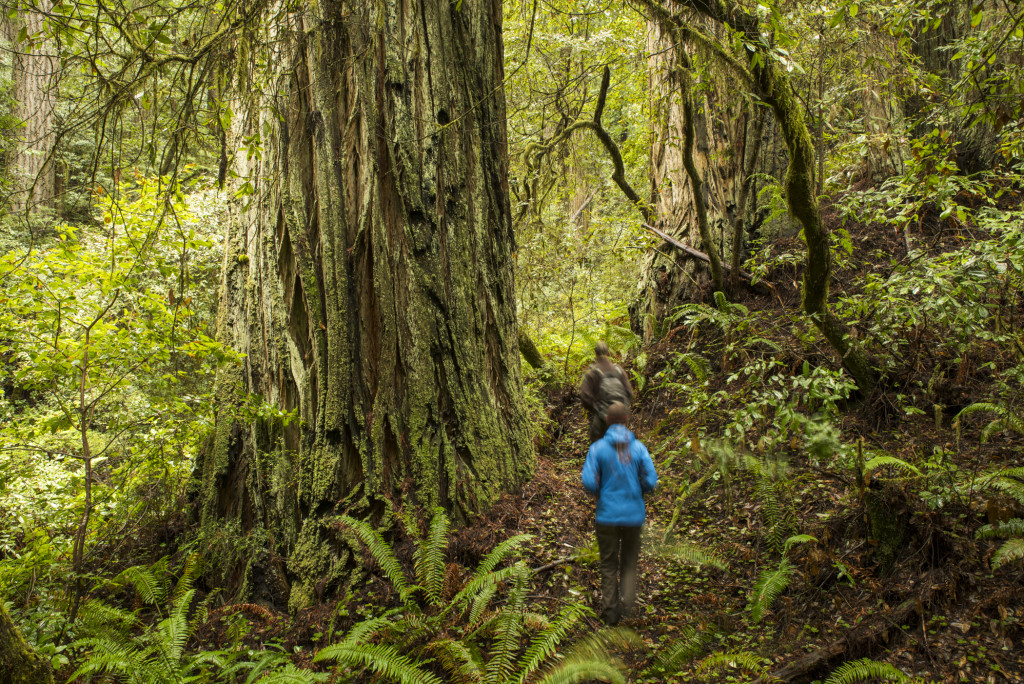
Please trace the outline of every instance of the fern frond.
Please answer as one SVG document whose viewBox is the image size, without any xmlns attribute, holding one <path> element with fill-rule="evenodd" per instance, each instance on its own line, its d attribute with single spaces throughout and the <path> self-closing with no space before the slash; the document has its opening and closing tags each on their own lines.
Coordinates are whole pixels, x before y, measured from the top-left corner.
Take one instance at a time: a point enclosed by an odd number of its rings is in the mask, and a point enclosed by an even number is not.
<svg viewBox="0 0 1024 684">
<path fill-rule="evenodd" d="M 712 637 L 710 633 L 691 627 L 686 627 L 679 637 L 660 649 L 655 658 L 653 665 L 654 671 L 663 676 L 671 676 L 678 672 L 683 664 L 692 661 L 702 653 L 711 641 Z"/>
<path fill-rule="evenodd" d="M 129 640 L 121 640 L 115 637 L 105 636 L 101 637 L 81 639 L 74 642 L 74 647 L 83 649 L 87 656 L 85 661 L 68 680 L 73 681 L 84 675 L 114 673 L 120 674 L 137 681 L 139 673 L 145 671 L 145 662 L 136 645 Z"/>
<path fill-rule="evenodd" d="M 987 539 L 1017 537 L 1024 537 L 1024 519 L 1018 518 L 1012 519 L 994 524 L 987 524 L 979 528 L 975 534 L 975 538 L 980 539 Z"/>
<path fill-rule="evenodd" d="M 584 660 L 598 660 L 606 658 L 610 649 L 625 651 L 645 648 L 643 640 L 634 630 L 623 627 L 615 627 L 602 629 L 574 643 L 567 654 L 567 659 Z"/>
<path fill-rule="evenodd" d="M 172 601 L 176 601 L 186 592 L 191 589 L 195 581 L 200 575 L 202 571 L 202 557 L 197 551 L 188 556 L 183 567 L 181 576 L 176 584 L 171 597 Z"/>
<path fill-rule="evenodd" d="M 534 636 L 519 662 L 519 683 L 523 684 L 555 651 L 565 636 L 577 625 L 584 615 L 591 611 L 579 602 L 567 606 L 561 610 L 555 618 L 551 620 L 547 627 Z"/>
<path fill-rule="evenodd" d="M 773 351 L 778 352 L 783 351 L 783 346 L 774 341 L 763 337 L 747 337 L 743 343 L 745 347 L 750 348 L 757 344 L 763 344 Z"/>
<path fill-rule="evenodd" d="M 526 593 L 530 572 L 521 560 L 513 566 L 514 570 L 513 575 L 514 583 L 506 600 L 506 604 L 499 613 L 498 622 L 496 626 L 497 642 L 493 648 L 491 657 L 487 664 L 486 679 L 487 684 L 498 684 L 507 680 L 512 676 L 514 658 L 519 648 Z"/>
<path fill-rule="evenodd" d="M 987 480 L 983 483 L 979 482 L 979 488 L 985 487 L 999 491 L 1020 503 L 1024 504 L 1024 483 L 1012 477 L 996 476 Z"/>
<path fill-rule="evenodd" d="M 482 588 L 476 595 L 473 600 L 468 622 L 468 629 L 475 630 L 480 622 L 490 601 L 496 593 L 498 587 L 496 583 Z"/>
<path fill-rule="evenodd" d="M 697 668 L 698 672 L 704 672 L 720 670 L 728 667 L 741 669 L 750 672 L 758 673 L 762 671 L 761 657 L 753 653 L 745 651 L 737 651 L 739 652 L 717 653 L 713 654 L 701 661 Z"/>
<path fill-rule="evenodd" d="M 783 547 L 783 553 L 786 554 L 792 546 L 805 543 L 818 542 L 817 538 L 811 535 L 805 534 L 800 534 L 791 536 L 785 540 Z"/>
<path fill-rule="evenodd" d="M 252 684 L 265 675 L 269 674 L 273 669 L 289 663 L 287 656 L 279 650 L 268 650 L 262 652 L 256 662 L 239 662 L 224 671 L 223 676 L 228 681 L 237 681 L 233 677 L 238 670 L 249 669 L 249 673 L 243 684 Z"/>
<path fill-rule="evenodd" d="M 783 592 L 788 587 L 795 569 L 787 558 L 783 558 L 779 565 L 776 569 L 764 571 L 758 578 L 754 586 L 749 606 L 752 623 L 758 624 L 772 604 Z"/>
<path fill-rule="evenodd" d="M 327 682 L 330 677 L 330 673 L 316 673 L 297 667 L 293 664 L 289 663 L 282 670 L 268 674 L 259 680 L 260 684 L 315 684 L 319 682 Z"/>
<path fill-rule="evenodd" d="M 465 638 L 468 640 L 478 640 L 483 638 L 492 637 L 496 634 L 501 615 L 499 611 L 493 611 L 485 616 L 475 628 L 468 632 Z"/>
<path fill-rule="evenodd" d="M 489 591 L 489 596 L 492 596 L 498 584 L 509 578 L 513 573 L 513 565 L 490 573 L 472 579 L 452 598 L 451 605 L 463 605 L 471 601 L 476 604 L 482 592 Z"/>
<path fill-rule="evenodd" d="M 559 664 L 549 671 L 539 680 L 537 684 L 577 684 L 581 682 L 598 681 L 614 684 L 625 684 L 626 680 L 624 675 L 622 666 L 610 661 L 566 661 Z"/>
<path fill-rule="evenodd" d="M 379 616 L 370 617 L 355 624 L 347 633 L 340 643 L 351 645 L 367 641 L 373 636 L 378 634 L 386 628 L 395 626 L 391 620 L 391 616 L 400 611 L 400 609 L 392 609 Z"/>
<path fill-rule="evenodd" d="M 162 583 L 149 567 L 139 565 L 130 567 L 124 570 L 114 578 L 113 583 L 127 583 L 133 586 L 135 590 L 146 603 L 158 606 L 166 601 L 166 592 Z"/>
<path fill-rule="evenodd" d="M 904 472 L 911 473 L 917 476 L 923 475 L 919 469 L 903 460 L 890 455 L 879 455 L 867 461 L 864 465 L 864 471 L 874 471 L 881 467 L 888 466 L 895 468 Z"/>
<path fill-rule="evenodd" d="M 707 381 L 711 374 L 711 366 L 709 361 L 701 355 L 695 353 L 687 352 L 679 354 L 679 358 L 686 363 L 694 375 L 695 379 L 702 384 Z"/>
<path fill-rule="evenodd" d="M 368 523 L 348 516 L 341 516 L 340 521 L 354 531 L 358 537 L 369 550 L 374 559 L 381 568 L 399 594 L 405 597 L 409 588 L 405 572 L 397 558 L 391 545 L 383 539 L 382 535 Z"/>
<path fill-rule="evenodd" d="M 229 659 L 225 657 L 226 651 L 201 651 L 189 657 L 188 667 L 191 672 L 205 665 L 212 665 L 217 671 L 222 672 L 228 667 Z"/>
<path fill-rule="evenodd" d="M 1003 544 L 996 552 L 993 556 L 991 563 L 992 568 L 996 569 L 1009 562 L 1015 561 L 1024 558 L 1024 539 L 1011 539 Z"/>
<path fill-rule="evenodd" d="M 314 662 L 333 661 L 345 666 L 366 668 L 388 679 L 405 684 L 442 684 L 441 680 L 435 675 L 419 668 L 407 656 L 401 655 L 395 647 L 388 645 L 360 644 L 361 645 L 337 644 L 321 649 L 314 658 Z"/>
<path fill-rule="evenodd" d="M 520 534 L 507 539 L 501 542 L 491 550 L 479 564 L 472 577 L 470 583 L 484 577 L 496 568 L 496 566 L 505 560 L 524 543 L 533 539 L 533 535 L 525 534 Z"/>
<path fill-rule="evenodd" d="M 900 670 L 889 663 L 880 662 L 865 658 L 863 659 L 844 663 L 831 673 L 825 684 L 852 684 L 874 680 L 879 680 L 893 682 L 910 682 L 910 677 Z"/>
<path fill-rule="evenodd" d="M 483 677 L 482 660 L 478 652 L 473 651 L 463 642 L 450 639 L 443 639 L 428 644 L 427 651 L 436 654 L 438 660 L 444 669 L 456 678 L 457 684 L 475 684 L 481 682 Z"/>
<path fill-rule="evenodd" d="M 176 662 L 180 660 L 186 643 L 191 634 L 187 617 L 188 610 L 196 590 L 192 589 L 186 592 L 183 596 L 172 608 L 171 614 L 158 624 L 157 633 L 160 638 L 160 645 L 171 661 Z"/>
<path fill-rule="evenodd" d="M 713 552 L 701 546 L 691 542 L 680 541 L 667 545 L 663 545 L 658 550 L 658 555 L 679 560 L 693 565 L 702 566 L 707 565 L 722 570 L 728 569 L 728 562 L 718 556 Z"/>
<path fill-rule="evenodd" d="M 93 631 L 98 631 L 107 628 L 112 628 L 119 633 L 126 633 L 138 624 L 138 620 L 134 612 L 130 612 L 109 604 L 99 599 L 90 599 L 83 604 L 80 610 L 80 619 Z"/>
<path fill-rule="evenodd" d="M 976 413 L 983 412 L 1001 414 L 1004 410 L 1000 405 L 988 402 L 977 402 L 967 406 L 959 412 L 954 420 L 959 421 Z"/>
<path fill-rule="evenodd" d="M 782 552 L 784 542 L 791 534 L 795 527 L 794 516 L 792 508 L 788 503 L 790 499 L 788 493 L 783 491 L 784 483 L 773 479 L 767 468 L 762 464 L 758 470 L 756 490 L 761 503 L 767 529 L 767 539 L 772 548 L 778 551 Z"/>
<path fill-rule="evenodd" d="M 622 627 L 603 629 L 573 644 L 565 658 L 561 663 L 552 666 L 542 677 L 540 682 L 551 684 L 558 682 L 579 682 L 597 680 L 607 682 L 625 682 L 624 676 L 625 668 L 619 659 L 610 654 L 610 649 L 623 650 L 637 650 L 644 647 L 643 641 L 635 631 Z"/>
<path fill-rule="evenodd" d="M 418 580 L 423 587 L 429 601 L 436 606 L 442 605 L 443 600 L 442 595 L 444 583 L 445 571 L 444 554 L 448 545 L 449 519 L 443 508 L 437 507 L 434 512 L 429 531 L 426 537 L 420 540 L 414 554 L 414 563 Z"/>
<path fill-rule="evenodd" d="M 980 442 L 985 443 L 997 432 L 1005 430 L 1012 430 L 1020 434 L 1024 434 L 1024 421 L 1021 416 L 1004 406 L 987 402 L 978 402 L 963 409 L 956 417 L 955 424 L 959 424 L 963 418 L 979 412 L 993 413 L 998 416 L 984 427 L 980 436 Z"/>
<path fill-rule="evenodd" d="M 1004 416 L 999 418 L 995 419 L 990 422 L 983 428 L 979 439 L 980 443 L 984 444 L 988 442 L 994 434 L 1001 432 L 1007 429 L 1008 425 L 1008 416 Z"/>
</svg>

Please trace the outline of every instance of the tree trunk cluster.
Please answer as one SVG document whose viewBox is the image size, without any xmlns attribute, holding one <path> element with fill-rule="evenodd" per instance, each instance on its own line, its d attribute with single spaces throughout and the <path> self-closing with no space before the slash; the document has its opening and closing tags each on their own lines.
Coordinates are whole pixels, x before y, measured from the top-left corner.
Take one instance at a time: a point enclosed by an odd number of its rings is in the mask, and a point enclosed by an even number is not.
<svg viewBox="0 0 1024 684">
<path fill-rule="evenodd" d="M 714 63 L 704 64 L 705 80 L 715 85 L 711 88 L 699 87 L 693 63 L 696 52 L 693 46 L 681 42 L 679 36 L 657 21 L 649 22 L 649 75 L 655 132 L 651 154 L 651 201 L 657 220 L 655 227 L 682 243 L 730 264 L 733 251 L 734 221 L 739 218 L 744 171 L 743 164 L 748 116 L 742 95 L 728 84 L 729 80 Z M 708 266 L 665 244 L 647 252 L 641 265 L 637 301 L 633 311 L 634 324 L 648 341 L 659 323 L 682 303 L 705 300 L 711 293 L 712 273 Z M 701 198 L 694 195 L 692 177 L 699 177 L 702 182 Z M 687 136 L 686 100 L 691 101 L 690 132 Z M 701 236 L 700 223 L 705 220 L 707 235 Z M 685 168 L 692 159 L 693 173 Z"/>
</svg>

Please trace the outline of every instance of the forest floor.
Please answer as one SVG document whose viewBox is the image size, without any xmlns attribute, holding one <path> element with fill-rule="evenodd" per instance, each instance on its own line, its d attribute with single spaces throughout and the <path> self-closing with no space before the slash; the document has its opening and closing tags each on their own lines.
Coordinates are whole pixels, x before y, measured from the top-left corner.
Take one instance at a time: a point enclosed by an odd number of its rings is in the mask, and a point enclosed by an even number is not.
<svg viewBox="0 0 1024 684">
<path fill-rule="evenodd" d="M 747 606 L 758 573 L 779 565 L 781 555 L 770 547 L 752 477 L 739 471 L 727 481 L 709 479 L 686 500 L 667 543 L 664 538 L 680 491 L 706 469 L 698 443 L 679 446 L 671 436 L 675 406 L 655 395 L 641 398 L 635 409 L 633 430 L 650 449 L 660 476 L 659 489 L 649 497 L 635 616 L 624 623 L 638 631 L 652 651 L 693 627 L 713 636 L 708 652 L 750 652 L 763 657 L 761 673 L 721 670 L 701 676 L 696 666 L 678 673 L 684 681 L 749 681 L 771 673 L 783 681 L 808 682 L 824 678 L 844 662 L 864 657 L 891 663 L 908 674 L 935 682 L 1024 682 L 1024 581 L 1014 564 L 993 573 L 986 564 L 994 543 L 973 540 L 973 530 L 984 521 L 984 513 L 964 501 L 937 515 L 915 501 L 892 500 L 906 524 L 902 549 L 883 572 L 852 474 L 831 473 L 805 463 L 790 463 L 789 480 L 795 483 L 793 533 L 811 534 L 819 541 L 795 546 L 788 554 L 796 569 L 791 583 L 760 624 L 752 624 Z M 593 503 L 580 486 L 580 473 L 588 446 L 586 423 L 573 391 L 563 391 L 549 404 L 551 441 L 542 448 L 536 477 L 519 496 L 507 496 L 481 524 L 465 530 L 463 543 L 493 547 L 506 534 L 529 532 L 536 539 L 528 556 L 533 567 L 550 567 L 538 573 L 535 601 L 549 609 L 581 593 L 599 614 L 600 583 L 593 532 Z M 925 420 L 874 436 L 895 454 L 908 454 L 933 441 L 935 429 Z M 729 563 L 725 570 L 696 565 L 673 551 L 673 539 L 708 550 Z M 648 654 L 633 654 L 633 681 L 642 681 Z"/>
<path fill-rule="evenodd" d="M 661 479 L 657 491 L 650 496 L 641 557 L 637 610 L 623 624 L 637 631 L 649 648 L 624 655 L 633 682 L 822 681 L 841 664 L 864 657 L 893 664 L 907 674 L 931 682 L 1024 682 L 1024 583 L 1018 566 L 1009 565 L 993 573 L 987 563 L 996 543 L 975 540 L 972 533 L 986 518 L 971 502 L 949 503 L 939 515 L 915 500 L 891 498 L 906 526 L 901 547 L 888 570 L 881 570 L 875 541 L 867 531 L 864 504 L 851 474 L 824 470 L 808 463 L 792 462 L 787 477 L 793 485 L 791 532 L 813 535 L 818 542 L 798 544 L 787 553 L 795 568 L 791 583 L 759 623 L 752 621 L 748 606 L 757 575 L 780 564 L 780 550 L 771 547 L 753 477 L 739 469 L 729 478 L 708 478 L 686 499 L 666 544 L 665 536 L 679 496 L 708 466 L 705 449 L 691 440 L 678 441 L 674 405 L 661 395 L 642 395 L 635 407 L 633 430 L 649 446 Z M 586 422 L 573 390 L 564 388 L 550 398 L 548 440 L 541 445 L 535 478 L 518 493 L 504 496 L 482 520 L 453 532 L 448 559 L 470 568 L 499 542 L 517 533 L 534 535 L 523 556 L 535 571 L 531 610 L 550 614 L 580 597 L 599 614 L 600 584 L 593 529 L 593 500 L 582 490 L 579 477 L 588 446 Z M 278 641 L 288 652 L 314 652 L 338 608 L 325 604 L 296 616 L 250 614 L 254 642 Z M 651 655 L 692 629 L 709 636 L 702 654 L 673 677 L 650 674 Z M 883 433 L 861 425 L 894 454 L 907 454 L 931 444 L 938 436 L 924 419 Z M 701 659 L 713 653 L 750 653 L 760 658 L 761 670 L 743 670 L 739 664 L 702 670 Z M 692 556 L 678 550 L 681 542 L 727 561 L 726 569 L 695 565 Z M 601 622 L 590 616 L 585 630 L 601 630 Z"/>
<path fill-rule="evenodd" d="M 650 450 L 661 481 L 650 497 L 641 559 L 637 610 L 625 624 L 638 632 L 648 649 L 624 655 L 634 682 L 823 681 L 842 664 L 863 658 L 888 663 L 925 682 L 1024 682 L 1024 580 L 1018 559 L 993 571 L 991 561 L 1002 540 L 976 540 L 975 533 L 986 523 L 1024 516 L 1012 499 L 973 484 L 995 468 L 1024 466 L 1020 437 L 997 433 L 983 443 L 980 422 L 967 420 L 955 430 L 951 419 L 965 406 L 990 396 L 993 377 L 981 358 L 971 364 L 942 357 L 935 344 L 919 335 L 913 368 L 891 382 L 926 389 L 935 414 L 904 411 L 894 389 L 843 405 L 833 426 L 845 446 L 860 444 L 864 452 L 920 466 L 913 477 L 895 467 L 877 466 L 873 478 L 850 460 L 807 453 L 806 442 L 793 437 L 773 473 L 757 472 L 746 454 L 731 453 L 721 442 L 701 443 L 698 434 L 720 434 L 727 404 L 714 408 L 717 416 L 686 416 L 687 398 L 675 387 L 653 382 L 659 372 L 696 344 L 715 366 L 707 396 L 729 396 L 727 355 L 715 356 L 714 338 L 676 328 L 644 350 L 646 386 L 637 396 L 631 428 Z M 469 569 L 501 541 L 521 532 L 534 535 L 522 554 L 535 574 L 530 609 L 549 614 L 580 598 L 598 613 L 600 596 L 592 502 L 580 485 L 580 472 L 588 447 L 586 421 L 573 388 L 560 388 L 549 393 L 535 477 L 518 493 L 505 495 L 485 516 L 453 532 L 447 560 Z M 362 604 L 373 605 L 373 574 L 353 597 L 345 620 L 337 621 L 339 603 L 324 604 L 291 618 L 250 605 L 248 640 L 311 654 L 334 629 L 345 629 Z M 783 267 L 771 274 L 774 297 L 743 302 L 771 320 L 785 321 L 799 306 L 799 270 Z M 770 354 L 796 378 L 801 367 L 835 364 L 831 352 L 795 342 L 787 325 L 778 325 Z M 651 674 L 652 655 L 694 633 L 707 635 L 702 652 L 672 677 Z M 754 585 L 764 572 L 779 569 L 784 557 L 792 569 L 790 582 L 759 621 L 749 611 Z M 860 254 L 899 254 L 899 236 L 865 227 L 848 226 Z M 866 259 L 862 265 L 838 271 L 835 289 L 849 293 L 887 261 Z M 749 654 L 753 657 L 719 658 L 714 670 L 712 654 Z M 772 464 L 765 451 L 754 455 L 763 469 Z M 803 541 L 786 550 L 782 541 L 797 534 Z M 411 562 L 411 543 L 395 550 Z M 217 642 L 224 634 L 215 626 L 206 636 Z M 600 621 L 590 616 L 586 630 L 600 630 Z M 747 433 L 747 444 L 757 444 L 758 435 Z"/>
</svg>

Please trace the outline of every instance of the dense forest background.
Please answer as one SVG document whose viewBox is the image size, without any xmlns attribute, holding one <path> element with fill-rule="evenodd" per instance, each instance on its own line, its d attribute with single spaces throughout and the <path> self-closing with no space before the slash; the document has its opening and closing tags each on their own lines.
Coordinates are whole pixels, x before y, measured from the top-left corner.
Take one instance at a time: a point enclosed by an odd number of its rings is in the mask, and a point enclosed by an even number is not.
<svg viewBox="0 0 1024 684">
<path fill-rule="evenodd" d="M 318 1 L 3 0 L 0 63 L 0 682 L 305 682 L 1020 681 L 1024 676 L 1024 456 L 1024 249 L 1024 6 L 1011 0 L 866 2 L 511 0 Z M 609 343 L 637 390 L 631 427 L 651 450 L 661 483 L 647 501 L 638 614 L 614 629 L 601 626 L 593 506 L 578 483 L 588 431 L 575 391 L 600 339 Z"/>
</svg>

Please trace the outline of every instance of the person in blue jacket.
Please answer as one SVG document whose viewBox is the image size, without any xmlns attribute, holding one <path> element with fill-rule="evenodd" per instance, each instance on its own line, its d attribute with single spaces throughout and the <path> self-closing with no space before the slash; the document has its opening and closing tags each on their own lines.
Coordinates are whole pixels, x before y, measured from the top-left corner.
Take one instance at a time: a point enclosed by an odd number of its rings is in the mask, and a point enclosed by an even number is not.
<svg viewBox="0 0 1024 684">
<path fill-rule="evenodd" d="M 641 526 L 645 523 L 644 495 L 657 486 L 657 474 L 647 449 L 626 427 L 630 416 L 628 407 L 616 402 L 607 411 L 608 427 L 603 437 L 591 445 L 582 470 L 582 486 L 598 497 L 595 514 L 596 532 L 600 555 L 602 582 L 602 620 L 609 625 L 616 625 L 622 617 L 628 617 L 635 601 Z"/>
</svg>

